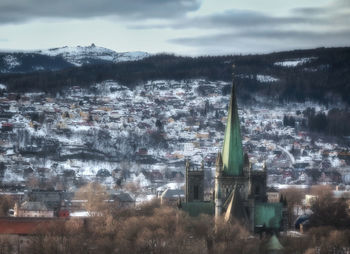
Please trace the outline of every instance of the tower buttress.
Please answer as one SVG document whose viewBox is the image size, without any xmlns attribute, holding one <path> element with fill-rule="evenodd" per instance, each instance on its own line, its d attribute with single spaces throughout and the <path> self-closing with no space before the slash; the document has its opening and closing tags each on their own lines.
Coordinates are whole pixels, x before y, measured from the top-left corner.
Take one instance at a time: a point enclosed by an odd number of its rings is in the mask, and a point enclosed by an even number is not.
<svg viewBox="0 0 350 254">
<path fill-rule="evenodd" d="M 185 192 L 186 202 L 188 202 L 188 198 L 189 194 L 188 192 L 189 184 L 188 174 L 190 169 L 189 168 L 190 166 L 189 161 L 187 158 L 185 165 L 185 172 L 186 170 L 185 174 L 186 180 Z"/>
<path fill-rule="evenodd" d="M 202 164 L 200 168 L 190 168 L 190 163 L 187 159 L 186 164 L 186 202 L 200 201 L 204 201 L 204 162 L 202 162 Z"/>
<path fill-rule="evenodd" d="M 222 171 L 223 165 L 221 153 L 219 152 L 217 156 L 216 163 L 215 185 L 215 218 L 219 218 L 221 216 L 222 210 L 222 202 L 221 183 Z"/>
</svg>

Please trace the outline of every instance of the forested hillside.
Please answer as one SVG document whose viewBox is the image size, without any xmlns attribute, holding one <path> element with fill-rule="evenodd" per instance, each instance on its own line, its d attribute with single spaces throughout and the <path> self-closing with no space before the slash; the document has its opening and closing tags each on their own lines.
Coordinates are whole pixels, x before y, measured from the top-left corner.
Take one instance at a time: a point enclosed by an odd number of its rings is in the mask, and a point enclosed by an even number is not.
<svg viewBox="0 0 350 254">
<path fill-rule="evenodd" d="M 232 64 L 236 65 L 235 72 L 235 81 L 238 86 L 240 97 L 248 101 L 257 95 L 264 95 L 281 102 L 313 100 L 323 103 L 333 103 L 343 101 L 350 105 L 350 48 L 319 48 L 310 50 L 299 50 L 261 55 L 238 55 L 216 56 L 187 57 L 163 54 L 151 56 L 138 61 L 132 61 L 94 65 L 85 65 L 81 67 L 71 67 L 58 71 L 44 71 L 21 74 L 0 74 L 0 83 L 7 85 L 9 91 L 17 92 L 22 91 L 41 91 L 54 93 L 65 87 L 74 85 L 85 86 L 106 80 L 114 80 L 131 87 L 148 80 L 167 79 L 180 80 L 198 78 L 204 78 L 210 80 L 219 80 L 230 81 L 232 77 Z"/>
</svg>

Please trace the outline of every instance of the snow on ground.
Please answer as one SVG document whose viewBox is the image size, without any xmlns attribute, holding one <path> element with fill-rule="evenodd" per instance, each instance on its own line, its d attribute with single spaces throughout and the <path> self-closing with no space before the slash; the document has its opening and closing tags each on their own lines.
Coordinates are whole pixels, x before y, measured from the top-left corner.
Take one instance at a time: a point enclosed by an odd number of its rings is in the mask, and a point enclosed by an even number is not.
<svg viewBox="0 0 350 254">
<path fill-rule="evenodd" d="M 329 143 L 325 143 L 321 142 L 319 140 L 315 142 L 315 146 L 316 145 L 323 148 L 328 150 L 332 150 L 334 149 L 333 145 Z"/>
<path fill-rule="evenodd" d="M 287 231 L 286 235 L 290 237 L 298 238 L 303 236 L 303 234 L 298 231 Z"/>
<path fill-rule="evenodd" d="M 141 173 L 137 175 L 136 174 L 132 174 L 131 177 L 131 181 L 140 185 L 141 188 L 146 187 L 151 185 L 150 181 L 145 178 L 147 177 L 143 176 L 145 175 Z"/>
<path fill-rule="evenodd" d="M 135 201 L 136 201 L 137 204 L 145 202 L 148 202 L 156 198 L 157 198 L 157 196 L 153 194 L 149 194 L 145 195 L 141 195 L 137 196 Z"/>
<path fill-rule="evenodd" d="M 167 189 L 178 190 L 176 189 L 181 189 L 184 185 L 184 183 L 174 182 L 170 182 L 172 183 L 168 183 L 157 188 L 157 191 L 162 192 Z"/>
<path fill-rule="evenodd" d="M 118 60 L 119 62 L 124 61 L 133 61 L 140 60 L 144 58 L 149 56 L 149 54 L 145 52 L 137 51 L 133 52 L 126 52 L 118 53 Z"/>
<path fill-rule="evenodd" d="M 45 67 L 41 66 L 33 66 L 33 69 L 36 71 L 40 71 L 45 70 Z"/>
<path fill-rule="evenodd" d="M 265 75 L 257 74 L 256 76 L 256 80 L 259 82 L 263 83 L 267 83 L 276 82 L 280 80 L 277 78 L 271 77 L 273 76 Z"/>
<path fill-rule="evenodd" d="M 6 65 L 7 65 L 9 69 L 12 69 L 21 64 L 17 58 L 11 55 L 6 55 L 8 56 L 3 57 L 3 61 L 4 60 Z"/>
<path fill-rule="evenodd" d="M 303 58 L 287 60 L 285 61 L 276 62 L 273 64 L 277 66 L 288 67 L 295 67 L 299 65 L 302 65 L 315 59 L 317 58 L 315 57 L 311 57 L 307 58 Z"/>
<path fill-rule="evenodd" d="M 3 183 L 16 183 L 24 181 L 23 176 L 20 175 L 15 173 L 16 172 L 9 171 L 11 170 L 6 170 L 4 176 L 2 180 Z"/>
<path fill-rule="evenodd" d="M 312 161 L 312 157 L 308 156 L 300 156 L 297 161 L 296 159 L 294 163 L 307 163 L 307 162 L 311 163 Z"/>
<path fill-rule="evenodd" d="M 336 168 L 341 166 L 341 160 L 340 159 L 336 157 L 337 158 L 331 158 L 330 160 L 332 167 Z"/>
<path fill-rule="evenodd" d="M 113 178 L 114 177 L 109 176 L 110 177 L 105 177 L 103 181 L 102 182 L 103 185 L 109 187 L 110 189 L 114 189 L 113 188 L 115 184 L 115 182 Z"/>
<path fill-rule="evenodd" d="M 305 185 L 304 183 L 304 185 L 290 184 L 280 184 L 272 186 L 275 187 L 278 189 L 286 189 L 290 188 L 305 189 L 309 188 L 309 185 Z"/>
<path fill-rule="evenodd" d="M 0 90 L 6 90 L 7 88 L 7 86 L 3 84 L 0 83 Z"/>
<path fill-rule="evenodd" d="M 88 217 L 90 216 L 88 212 L 86 211 L 78 211 L 70 213 L 70 217 Z"/>
<path fill-rule="evenodd" d="M 74 170 L 77 175 L 80 176 L 84 176 L 86 177 L 91 176 L 95 176 L 99 169 L 107 169 L 110 173 L 114 169 L 120 167 L 120 164 L 118 163 L 109 162 L 105 161 L 92 161 L 94 160 L 83 161 L 75 159 L 68 159 L 67 161 L 61 162 L 57 168 L 56 170 L 55 168 L 56 173 L 61 173 L 65 170 Z M 35 160 L 30 162 L 32 162 L 34 166 L 35 165 L 42 167 L 52 168 L 55 163 L 54 161 L 47 159 L 44 162 L 42 161 Z M 112 178 L 107 177 L 105 180 L 106 184 L 111 184 Z"/>
</svg>

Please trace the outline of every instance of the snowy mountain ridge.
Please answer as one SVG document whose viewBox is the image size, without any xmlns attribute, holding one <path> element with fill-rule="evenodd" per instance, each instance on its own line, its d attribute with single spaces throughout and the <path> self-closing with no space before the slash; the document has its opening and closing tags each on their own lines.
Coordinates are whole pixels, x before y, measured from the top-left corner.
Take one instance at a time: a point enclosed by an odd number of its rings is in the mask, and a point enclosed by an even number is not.
<svg viewBox="0 0 350 254">
<path fill-rule="evenodd" d="M 61 56 L 70 63 L 76 66 L 80 66 L 91 63 L 91 59 L 96 60 L 111 62 L 134 61 L 140 60 L 150 55 L 145 52 L 138 51 L 134 52 L 117 52 L 113 50 L 102 47 L 96 46 L 94 43 L 89 46 L 82 46 L 70 47 L 66 46 L 58 48 L 53 48 L 46 50 L 41 50 L 37 51 L 37 53 L 49 56 Z"/>
<path fill-rule="evenodd" d="M 70 47 L 66 46 L 57 48 L 53 48 L 42 50 L 33 50 L 29 51 L 17 50 L 9 51 L 11 50 L 0 50 L 0 73 L 18 73 L 37 71 L 58 70 L 74 66 L 81 66 L 90 64 L 109 63 L 115 63 L 129 61 L 137 61 L 149 56 L 150 56 L 150 53 L 138 51 L 134 52 L 117 52 L 113 50 L 91 44 L 90 46 L 80 46 Z"/>
</svg>

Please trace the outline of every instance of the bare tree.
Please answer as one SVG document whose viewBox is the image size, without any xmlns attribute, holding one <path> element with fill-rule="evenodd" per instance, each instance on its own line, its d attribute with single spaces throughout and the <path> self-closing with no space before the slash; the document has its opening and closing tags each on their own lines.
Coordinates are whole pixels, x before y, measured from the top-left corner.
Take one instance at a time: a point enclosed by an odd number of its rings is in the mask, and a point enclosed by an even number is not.
<svg viewBox="0 0 350 254">
<path fill-rule="evenodd" d="M 315 185 L 311 187 L 310 193 L 313 195 L 317 196 L 319 198 L 330 198 L 332 195 L 332 187 L 328 185 Z"/>
<path fill-rule="evenodd" d="M 90 215 L 90 216 L 94 216 L 103 215 L 107 213 L 109 205 L 109 197 L 106 191 L 105 187 L 96 182 L 92 182 L 80 188 L 76 193 L 75 197 L 78 199 L 86 201 L 84 204 L 84 207 L 86 210 Z"/>
<path fill-rule="evenodd" d="M 286 189 L 281 191 L 281 195 L 282 195 L 286 198 L 287 202 L 288 215 L 288 219 L 289 227 L 291 227 L 295 220 L 296 219 L 295 212 L 295 210 L 297 215 L 299 213 L 299 209 L 302 204 L 302 201 L 305 195 L 305 191 L 301 189 L 295 188 L 288 188 Z"/>
<path fill-rule="evenodd" d="M 4 217 L 8 215 L 7 214 L 9 209 L 14 207 L 14 203 L 15 203 L 12 197 L 4 195 L 0 195 L 0 217 Z"/>
</svg>

